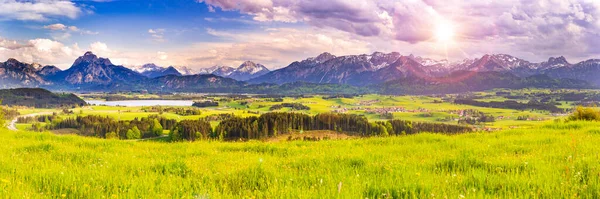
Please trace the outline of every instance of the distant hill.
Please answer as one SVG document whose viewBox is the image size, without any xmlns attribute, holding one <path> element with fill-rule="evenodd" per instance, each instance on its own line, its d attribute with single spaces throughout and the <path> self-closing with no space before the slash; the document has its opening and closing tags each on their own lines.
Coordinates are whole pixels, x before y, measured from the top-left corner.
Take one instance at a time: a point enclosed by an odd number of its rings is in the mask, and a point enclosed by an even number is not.
<svg viewBox="0 0 600 199">
<path fill-rule="evenodd" d="M 39 108 L 69 108 L 77 106 L 83 106 L 87 103 L 85 101 L 73 94 L 67 93 L 53 93 L 47 90 L 38 88 L 19 88 L 17 89 L 8 89 L 0 90 L 0 98 L 2 101 L 2 105 L 17 106 L 25 106 Z"/>
</svg>

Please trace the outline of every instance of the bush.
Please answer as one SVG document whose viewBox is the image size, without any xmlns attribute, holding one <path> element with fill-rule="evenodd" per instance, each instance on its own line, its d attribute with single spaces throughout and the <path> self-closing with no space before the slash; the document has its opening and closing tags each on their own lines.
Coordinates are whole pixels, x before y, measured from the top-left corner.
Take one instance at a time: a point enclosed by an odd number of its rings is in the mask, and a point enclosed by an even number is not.
<svg viewBox="0 0 600 199">
<path fill-rule="evenodd" d="M 600 112 L 588 107 L 586 108 L 579 106 L 581 107 L 577 107 L 574 113 L 570 116 L 569 116 L 568 120 L 573 121 L 579 120 L 590 121 L 600 121 Z"/>
</svg>

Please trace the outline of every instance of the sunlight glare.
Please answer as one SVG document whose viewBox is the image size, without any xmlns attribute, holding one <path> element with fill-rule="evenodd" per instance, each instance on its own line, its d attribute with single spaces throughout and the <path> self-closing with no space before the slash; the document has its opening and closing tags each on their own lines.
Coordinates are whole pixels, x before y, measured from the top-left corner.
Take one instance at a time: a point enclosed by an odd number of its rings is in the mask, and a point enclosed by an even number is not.
<svg viewBox="0 0 600 199">
<path fill-rule="evenodd" d="M 454 37 L 454 28 L 450 22 L 446 21 L 443 21 L 438 24 L 436 29 L 435 32 L 435 36 L 438 41 L 447 43 L 448 42 L 452 41 Z"/>
</svg>

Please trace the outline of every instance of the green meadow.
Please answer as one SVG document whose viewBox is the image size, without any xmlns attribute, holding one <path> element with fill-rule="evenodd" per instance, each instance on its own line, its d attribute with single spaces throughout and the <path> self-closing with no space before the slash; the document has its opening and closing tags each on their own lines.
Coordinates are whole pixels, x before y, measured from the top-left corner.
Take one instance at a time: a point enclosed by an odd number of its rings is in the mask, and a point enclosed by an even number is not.
<svg viewBox="0 0 600 199">
<path fill-rule="evenodd" d="M 268 143 L 262 142 L 244 142 L 240 143 L 220 142 L 167 143 L 150 141 L 143 142 L 108 140 L 67 135 L 61 136 L 45 133 L 0 131 L 0 139 L 4 142 L 0 147 L 0 194 L 4 198 L 475 198 L 600 198 L 600 151 L 596 148 L 600 138 L 600 122 L 548 122 L 531 129 L 506 130 L 490 133 L 476 133 L 451 136 L 426 133 L 408 136 L 355 139 L 312 142 L 301 141 Z"/>
</svg>

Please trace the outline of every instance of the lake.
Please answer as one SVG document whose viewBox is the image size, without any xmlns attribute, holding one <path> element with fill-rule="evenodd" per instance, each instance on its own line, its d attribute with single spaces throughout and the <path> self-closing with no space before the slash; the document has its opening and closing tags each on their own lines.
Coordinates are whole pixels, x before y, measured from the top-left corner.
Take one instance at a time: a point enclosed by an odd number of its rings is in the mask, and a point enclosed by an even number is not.
<svg viewBox="0 0 600 199">
<path fill-rule="evenodd" d="M 112 106 L 123 106 L 127 107 L 146 106 L 191 106 L 194 102 L 190 100 L 130 100 L 114 101 L 92 100 L 86 100 L 87 103 L 91 105 Z"/>
</svg>

